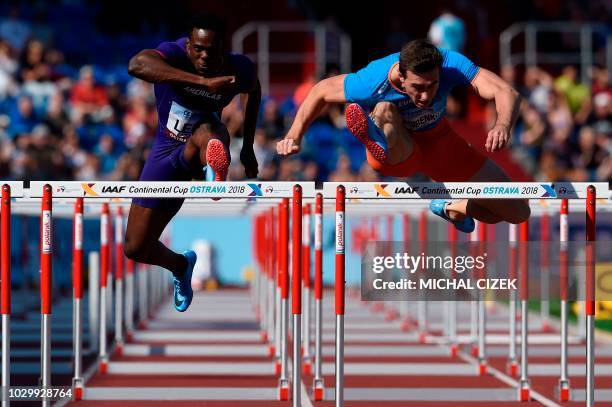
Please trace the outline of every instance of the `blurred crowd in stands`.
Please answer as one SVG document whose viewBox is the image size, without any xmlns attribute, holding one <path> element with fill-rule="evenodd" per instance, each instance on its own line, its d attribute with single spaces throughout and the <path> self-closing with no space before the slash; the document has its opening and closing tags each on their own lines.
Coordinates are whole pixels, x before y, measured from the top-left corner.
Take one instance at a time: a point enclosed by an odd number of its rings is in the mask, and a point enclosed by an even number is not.
<svg viewBox="0 0 612 407">
<path fill-rule="evenodd" d="M 136 180 L 155 135 L 157 121 L 152 86 L 127 75 L 127 57 L 123 63 L 86 65 L 72 56 L 71 44 L 79 38 L 55 38 L 50 25 L 34 15 L 24 17 L 17 6 L 0 15 L 0 178 L 26 180 L 94 180 Z M 580 83 L 577 69 L 570 65 L 555 73 L 534 67 L 518 71 L 514 67 L 504 66 L 499 73 L 525 97 L 510 149 L 517 162 L 536 180 L 606 181 L 612 178 L 612 88 L 606 67 L 593 66 L 591 72 L 592 86 Z M 331 106 L 308 131 L 303 152 L 296 157 L 281 160 L 275 153 L 275 142 L 283 137 L 297 109 L 315 80 L 310 79 L 297 87 L 294 96 L 282 101 L 264 97 L 254 145 L 262 180 L 311 180 L 376 181 L 380 177 L 366 164 L 363 146 L 347 131 L 342 106 Z M 243 170 L 238 158 L 241 140 L 242 111 L 236 99 L 223 111 L 223 118 L 232 136 L 232 165 L 229 178 L 236 180 L 244 178 Z M 132 53 L 165 40 L 162 34 L 128 42 Z M 442 28 L 431 26 L 430 35 L 434 41 L 442 41 L 444 28 L 463 29 L 447 15 Z M 495 109 L 489 104 L 484 125 L 491 127 L 495 119 Z M 458 116 L 457 99 L 449 100 L 449 117 Z M 67 24 L 82 24 L 69 15 L 56 17 Z M 330 67 L 326 75 L 338 74 L 337 67 Z M 98 51 L 104 56 L 104 48 L 113 46 L 103 43 Z M 462 47 L 463 39 L 455 46 Z"/>
</svg>

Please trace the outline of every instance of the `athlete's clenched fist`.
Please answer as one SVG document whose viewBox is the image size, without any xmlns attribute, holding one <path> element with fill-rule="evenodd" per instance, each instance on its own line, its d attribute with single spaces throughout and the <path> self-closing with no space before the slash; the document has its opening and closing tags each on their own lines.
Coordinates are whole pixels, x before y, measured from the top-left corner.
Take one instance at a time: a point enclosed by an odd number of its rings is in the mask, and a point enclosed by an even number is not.
<svg viewBox="0 0 612 407">
<path fill-rule="evenodd" d="M 296 140 L 292 138 L 286 138 L 276 143 L 276 148 L 278 155 L 291 155 L 299 153 L 300 149 L 300 143 Z"/>
</svg>

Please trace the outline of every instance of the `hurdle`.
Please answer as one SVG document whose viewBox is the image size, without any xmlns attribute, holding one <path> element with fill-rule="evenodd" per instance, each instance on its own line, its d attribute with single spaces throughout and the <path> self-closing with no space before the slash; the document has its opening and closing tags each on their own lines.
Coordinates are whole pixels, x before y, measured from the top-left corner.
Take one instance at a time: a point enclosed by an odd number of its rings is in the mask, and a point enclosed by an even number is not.
<svg viewBox="0 0 612 407">
<path fill-rule="evenodd" d="M 314 244 L 315 254 L 315 280 L 314 284 L 315 312 L 315 374 L 313 380 L 313 400 L 318 401 L 323 400 L 324 388 L 324 382 L 322 374 L 322 323 L 323 317 L 322 313 L 323 291 L 323 255 L 322 251 L 323 213 L 323 196 L 320 192 L 316 194 L 315 209 Z"/>
<path fill-rule="evenodd" d="M 278 400 L 288 400 L 290 387 L 288 375 L 288 305 L 289 287 L 288 256 L 289 224 L 289 198 L 283 198 L 280 204 L 279 223 L 279 238 L 277 242 L 279 251 L 278 264 L 278 276 L 280 287 L 280 336 L 280 372 L 276 369 L 277 375 L 280 373 L 278 389 Z"/>
<path fill-rule="evenodd" d="M 586 201 L 587 215 L 587 242 L 595 241 L 595 204 L 596 196 L 609 197 L 608 185 L 604 183 L 483 183 L 399 183 L 391 182 L 386 184 L 364 183 L 324 183 L 323 195 L 327 199 L 336 199 L 337 208 L 342 208 L 342 223 L 336 221 L 336 251 L 338 257 L 338 241 L 344 242 L 345 222 L 345 199 L 348 200 L 348 208 L 352 204 L 359 205 L 368 200 L 403 199 L 467 199 L 471 198 L 488 199 L 582 199 Z M 594 394 L 593 369 L 594 359 L 594 327 L 593 323 L 594 309 L 594 245 L 587 245 L 587 273 L 586 291 L 587 295 L 585 311 L 587 322 L 587 405 L 592 405 Z M 518 388 L 518 400 L 525 401 L 530 400 L 527 351 L 528 340 L 527 333 L 527 322 L 528 314 L 527 301 L 528 297 L 526 279 L 522 278 L 521 283 L 521 335 L 523 339 L 521 345 L 521 377 Z M 337 323 L 336 342 L 336 406 L 342 406 L 344 401 L 343 375 L 342 362 L 339 358 L 343 353 L 343 340 L 344 336 L 342 324 Z M 528 271 L 528 221 L 521 224 L 519 252 L 519 266 L 521 275 L 526 278 Z M 344 304 L 344 279 L 338 276 L 344 277 L 344 262 L 336 261 L 336 304 Z M 422 314 L 425 308 L 421 307 L 418 314 Z M 419 329 L 423 328 L 422 324 L 419 320 Z"/>
<path fill-rule="evenodd" d="M 485 300 L 482 291 L 478 291 L 478 341 L 477 345 L 478 351 L 479 375 L 483 376 L 487 374 L 486 343 L 486 317 Z M 477 254 L 482 255 L 486 252 L 487 238 L 487 224 L 481 222 L 477 222 L 477 231 L 473 232 L 472 234 L 478 233 L 478 241 Z M 486 266 L 478 274 L 478 278 L 486 278 Z"/>
<path fill-rule="evenodd" d="M 310 341 L 311 335 L 310 325 L 311 325 L 311 258 L 310 241 L 311 229 L 310 225 L 311 211 L 311 203 L 303 204 L 302 231 L 302 266 L 303 288 L 303 328 L 303 346 L 302 346 L 304 374 L 310 375 L 312 372 L 312 361 Z"/>
<path fill-rule="evenodd" d="M 567 199 L 563 199 L 561 204 L 560 213 L 559 231 L 560 237 L 560 302 L 561 324 L 560 328 L 561 358 L 561 368 L 558 389 L 560 401 L 565 402 L 569 401 L 570 397 L 570 386 L 568 374 L 568 307 L 567 302 L 568 286 L 568 258 L 567 247 L 569 236 L 568 216 L 569 208 L 569 203 Z"/>
<path fill-rule="evenodd" d="M 11 199 L 15 197 L 22 197 L 24 192 L 23 182 L 4 182 L 2 186 L 0 206 L 0 231 L 1 235 L 0 246 L 0 279 L 1 283 L 0 292 L 0 313 L 2 316 L 2 376 L 1 380 L 2 388 L 2 406 L 9 406 L 8 395 L 8 391 L 10 384 L 10 340 L 11 292 Z"/>
<path fill-rule="evenodd" d="M 82 399 L 83 384 L 82 369 L 82 305 L 81 303 L 83 295 L 83 198 L 76 198 L 74 209 L 73 226 L 73 254 L 72 271 L 74 300 L 73 301 L 73 338 L 74 360 L 74 374 L 72 384 L 75 393 L 74 396 L 76 400 Z"/>
<path fill-rule="evenodd" d="M 509 344 L 507 366 L 508 373 L 512 376 L 516 376 L 518 371 L 518 365 L 516 348 L 517 342 L 516 338 L 517 296 L 516 290 L 512 290 L 510 294 L 509 303 L 509 334 Z M 509 258 L 509 276 L 512 280 L 517 278 L 516 269 L 517 271 L 517 233 L 518 227 L 514 224 L 509 224 L 509 234 L 508 238 L 509 244 L 508 254 Z"/>
</svg>

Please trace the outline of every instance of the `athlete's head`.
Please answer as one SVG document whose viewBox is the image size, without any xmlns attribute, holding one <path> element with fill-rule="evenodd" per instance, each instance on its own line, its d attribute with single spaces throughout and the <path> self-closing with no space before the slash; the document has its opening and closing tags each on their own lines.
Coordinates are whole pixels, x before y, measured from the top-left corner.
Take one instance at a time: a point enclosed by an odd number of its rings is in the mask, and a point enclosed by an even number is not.
<svg viewBox="0 0 612 407">
<path fill-rule="evenodd" d="M 442 55 L 435 46 L 428 41 L 419 39 L 411 41 L 402 47 L 400 54 L 399 67 L 401 86 L 419 108 L 426 108 L 431 104 L 439 86 L 439 74 L 442 61 Z"/>
<path fill-rule="evenodd" d="M 204 13 L 195 16 L 188 27 L 188 39 L 186 45 L 188 57 L 198 73 L 208 75 L 216 73 L 222 65 L 223 59 L 223 55 L 225 54 L 224 41 L 226 27 L 224 22 L 212 14 Z"/>
</svg>

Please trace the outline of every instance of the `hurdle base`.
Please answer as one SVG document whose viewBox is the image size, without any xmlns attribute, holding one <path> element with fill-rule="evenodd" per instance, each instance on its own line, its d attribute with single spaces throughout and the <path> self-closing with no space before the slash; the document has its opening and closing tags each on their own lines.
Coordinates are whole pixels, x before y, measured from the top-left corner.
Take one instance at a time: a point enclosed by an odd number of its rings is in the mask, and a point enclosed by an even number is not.
<svg viewBox="0 0 612 407">
<path fill-rule="evenodd" d="M 281 379 L 279 380 L 278 397 L 279 401 L 288 401 L 290 398 L 290 387 L 289 380 L 285 379 Z"/>
<path fill-rule="evenodd" d="M 306 375 L 312 375 L 312 363 L 310 358 L 309 357 L 305 357 L 303 361 L 303 374 Z"/>
<path fill-rule="evenodd" d="M 571 395 L 571 390 L 569 385 L 569 381 L 564 380 L 560 380 L 559 385 L 557 389 L 557 394 L 559 401 L 563 402 L 567 402 L 570 401 Z"/>
<path fill-rule="evenodd" d="M 385 320 L 391 322 L 391 321 L 395 321 L 399 316 L 399 313 L 394 309 L 390 309 L 386 312 L 385 316 Z"/>
<path fill-rule="evenodd" d="M 415 327 L 415 325 L 411 319 L 407 318 L 402 321 L 400 329 L 404 332 L 405 332 L 409 331 Z"/>
<path fill-rule="evenodd" d="M 138 328 L 141 329 L 146 329 L 148 324 L 147 321 L 143 320 L 138 323 Z"/>
<path fill-rule="evenodd" d="M 518 375 L 518 364 L 516 360 L 509 360 L 507 364 L 507 372 L 510 376 L 515 377 Z"/>
<path fill-rule="evenodd" d="M 385 309 L 385 306 L 383 302 L 374 302 L 371 306 L 370 308 L 372 312 L 376 313 L 381 312 Z"/>
<path fill-rule="evenodd" d="M 519 395 L 519 401 L 524 402 L 530 401 L 531 397 L 530 396 L 530 385 L 528 380 L 521 380 L 519 387 L 519 392 L 518 397 Z"/>
<path fill-rule="evenodd" d="M 471 348 L 471 354 L 472 356 L 477 358 L 479 355 L 479 351 L 478 346 L 473 344 Z"/>
<path fill-rule="evenodd" d="M 131 331 L 127 331 L 126 334 L 126 341 L 127 343 L 131 343 L 133 340 L 133 332 Z"/>
<path fill-rule="evenodd" d="M 269 345 L 268 348 L 268 357 L 274 357 L 276 353 L 276 350 L 274 345 Z"/>
<path fill-rule="evenodd" d="M 480 362 L 479 360 L 479 367 L 478 372 L 479 376 L 483 376 L 487 375 L 487 363 L 485 360 L 481 360 Z"/>
<path fill-rule="evenodd" d="M 422 330 L 419 334 L 419 336 L 418 340 L 420 344 L 425 344 L 427 340 L 427 332 L 423 331 Z"/>
<path fill-rule="evenodd" d="M 117 342 L 114 351 L 115 351 L 115 355 L 120 356 L 124 355 L 123 354 L 123 343 L 121 342 Z"/>
<path fill-rule="evenodd" d="M 73 396 L 73 400 L 78 401 L 82 400 L 83 398 L 83 379 L 81 378 L 73 378 L 72 381 L 72 387 L 74 391 Z"/>
<path fill-rule="evenodd" d="M 450 349 L 450 356 L 454 358 L 456 358 L 458 355 L 459 348 L 457 343 L 452 343 Z"/>
<path fill-rule="evenodd" d="M 275 362 L 275 375 L 278 376 L 281 374 L 281 362 L 278 358 Z"/>
<path fill-rule="evenodd" d="M 260 336 L 261 341 L 265 343 L 268 342 L 268 336 L 267 331 L 261 331 Z"/>
<path fill-rule="evenodd" d="M 324 399 L 324 384 L 323 379 L 315 379 L 313 385 L 313 397 L 314 401 L 323 401 Z"/>
<path fill-rule="evenodd" d="M 551 324 L 547 321 L 542 321 L 541 327 L 541 331 L 545 333 L 550 333 L 554 332 L 554 330 Z"/>
<path fill-rule="evenodd" d="M 101 359 L 99 363 L 98 368 L 100 374 L 106 374 L 108 371 L 108 359 L 105 357 Z"/>
</svg>

